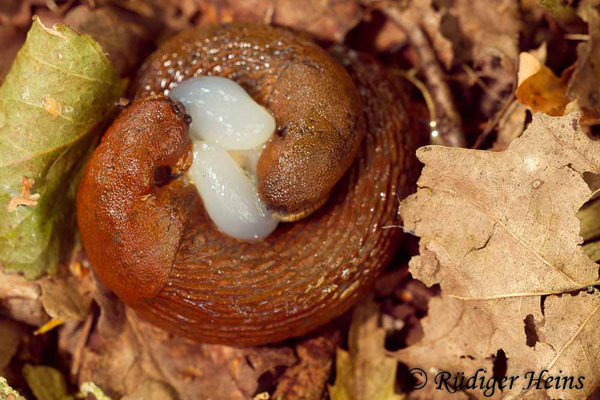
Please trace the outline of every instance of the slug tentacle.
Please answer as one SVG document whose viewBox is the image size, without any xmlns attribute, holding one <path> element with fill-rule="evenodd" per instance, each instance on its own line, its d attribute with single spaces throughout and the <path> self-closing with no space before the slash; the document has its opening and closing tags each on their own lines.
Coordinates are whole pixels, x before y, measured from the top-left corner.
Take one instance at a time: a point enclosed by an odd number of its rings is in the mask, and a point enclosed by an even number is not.
<svg viewBox="0 0 600 400">
<path fill-rule="evenodd" d="M 406 100 L 376 60 L 342 48 L 334 49 L 335 59 L 310 41 L 285 30 L 266 26 L 232 25 L 188 31 L 167 42 L 145 63 L 133 87 L 138 99 L 113 125 L 89 163 L 77 201 L 84 245 L 101 280 L 144 318 L 174 333 L 206 342 L 240 345 L 262 344 L 301 335 L 343 313 L 366 291 L 393 256 L 402 235 L 401 230 L 384 228 L 398 223 L 398 198 L 412 190 L 418 166 L 414 152 L 427 132 L 416 132 L 408 116 Z M 112 168 L 136 168 L 137 162 L 126 158 L 118 160 L 121 144 L 119 137 L 132 128 L 125 122 L 147 95 L 162 93 L 190 76 L 210 74 L 233 78 L 259 103 L 274 113 L 281 134 L 269 143 L 259 159 L 259 191 L 264 201 L 287 219 L 314 206 L 314 213 L 293 223 L 280 224 L 272 234 L 257 242 L 242 242 L 222 233 L 211 220 L 195 187 L 180 177 L 152 191 L 150 206 L 118 186 L 118 193 L 106 195 L 113 187 L 99 184 Z M 161 135 L 159 126 L 137 136 L 137 145 L 152 153 L 163 147 L 153 139 Z M 134 249 L 145 258 L 135 258 L 117 247 L 126 245 L 114 241 L 115 232 L 137 242 Z M 141 219 L 169 221 L 161 233 L 158 225 L 145 230 L 132 226 Z M 139 273 L 157 275 L 149 289 L 140 287 Z M 184 150 L 174 150 L 185 169 L 190 164 Z M 175 143 L 177 149 L 188 146 L 183 138 Z M 175 122 L 182 135 L 185 130 L 180 122 Z M 139 219 L 125 220 L 139 213 Z"/>
</svg>

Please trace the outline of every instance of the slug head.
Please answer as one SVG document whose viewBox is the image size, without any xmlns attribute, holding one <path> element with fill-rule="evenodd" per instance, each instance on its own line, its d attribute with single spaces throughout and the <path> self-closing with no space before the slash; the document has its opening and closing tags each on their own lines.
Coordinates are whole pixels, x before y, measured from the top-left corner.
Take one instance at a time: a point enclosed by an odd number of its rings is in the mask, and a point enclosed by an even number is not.
<svg viewBox="0 0 600 400">
<path fill-rule="evenodd" d="M 105 134 L 102 141 L 87 163 L 77 196 L 77 217 L 83 240 L 89 257 L 99 278 L 127 303 L 135 304 L 153 296 L 167 283 L 169 271 L 177 252 L 187 213 L 185 206 L 180 199 L 180 182 L 171 178 L 182 174 L 192 163 L 191 144 L 187 132 L 186 118 L 181 106 L 164 97 L 151 97 L 134 103 L 122 112 Z"/>
<path fill-rule="evenodd" d="M 188 78 L 202 75 L 223 76 L 236 81 L 260 104 L 272 112 L 277 124 L 277 136 L 266 145 L 258 164 L 258 192 L 265 205 L 283 221 L 292 221 L 307 216 L 325 203 L 333 188 L 354 160 L 366 131 L 360 96 L 348 72 L 324 50 L 309 39 L 287 30 L 266 26 L 241 24 L 204 27 L 182 33 L 168 40 L 144 63 L 133 86 L 136 99 L 158 93 L 166 94 L 180 82 Z"/>
</svg>

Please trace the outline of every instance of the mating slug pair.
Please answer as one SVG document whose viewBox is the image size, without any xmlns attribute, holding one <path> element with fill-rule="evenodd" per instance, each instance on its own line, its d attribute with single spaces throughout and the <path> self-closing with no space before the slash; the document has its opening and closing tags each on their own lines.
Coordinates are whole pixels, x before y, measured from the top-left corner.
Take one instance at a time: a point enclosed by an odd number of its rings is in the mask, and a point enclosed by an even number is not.
<svg viewBox="0 0 600 400">
<path fill-rule="evenodd" d="M 223 25 L 184 32 L 168 41 L 143 64 L 133 85 L 136 101 L 116 119 L 89 160 L 78 192 L 77 211 L 83 242 L 97 276 L 139 315 L 169 331 L 202 341 L 238 345 L 262 344 L 300 335 L 343 313 L 371 285 L 380 270 L 390 262 L 402 233 L 385 227 L 397 224 L 398 197 L 407 195 L 416 177 L 414 152 L 421 138 L 409 116 L 409 104 L 378 62 L 368 56 L 337 47 L 329 53 L 308 39 L 281 28 L 251 25 Z M 223 162 L 232 172 L 228 156 L 237 157 L 227 141 L 201 134 L 204 146 L 224 146 L 219 157 L 200 151 L 190 138 L 185 106 L 169 99 L 180 83 L 197 76 L 224 76 L 234 81 L 273 116 L 276 128 L 251 166 L 257 197 L 275 220 L 287 221 L 259 240 L 241 240 L 224 233 L 210 217 L 216 218 L 199 182 Z M 186 174 L 199 158 L 206 163 L 199 175 Z M 192 126 L 201 122 L 192 115 Z"/>
</svg>

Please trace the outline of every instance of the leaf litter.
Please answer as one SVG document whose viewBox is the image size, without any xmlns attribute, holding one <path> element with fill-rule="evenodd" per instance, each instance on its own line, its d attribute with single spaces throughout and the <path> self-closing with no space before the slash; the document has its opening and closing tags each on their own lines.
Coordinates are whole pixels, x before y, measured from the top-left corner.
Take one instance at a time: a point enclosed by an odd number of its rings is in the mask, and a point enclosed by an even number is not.
<svg viewBox="0 0 600 400">
<path fill-rule="evenodd" d="M 194 399 L 198 398 L 227 399 L 290 399 L 365 398 L 374 386 L 382 390 L 375 398 L 446 399 L 449 394 L 427 386 L 419 391 L 406 384 L 411 378 L 402 367 L 396 375 L 397 359 L 409 368 L 422 367 L 428 374 L 441 370 L 470 372 L 482 367 L 501 376 L 522 375 L 526 368 L 586 376 L 585 391 L 562 390 L 496 391 L 492 398 L 514 394 L 528 398 L 579 397 L 600 387 L 599 338 L 593 327 L 598 325 L 598 265 L 588 258 L 598 246 L 596 203 L 592 199 L 579 213 L 581 232 L 575 214 L 597 189 L 583 181 L 584 161 L 599 150 L 584 135 L 593 136 L 598 117 L 595 50 L 599 37 L 597 1 L 585 0 L 555 7 L 555 2 L 489 0 L 475 3 L 463 0 L 311 2 L 301 4 L 290 0 L 253 0 L 248 2 L 189 0 L 109 0 L 53 2 L 31 0 L 20 2 L 9 1 L 0 6 L 0 43 L 12 43 L 0 49 L 0 82 L 24 39 L 34 13 L 49 24 L 64 22 L 98 40 L 119 75 L 129 77 L 149 51 L 174 32 L 202 24 L 238 21 L 276 24 L 307 31 L 325 42 L 340 42 L 375 53 L 392 68 L 409 68 L 435 99 L 441 92 L 432 82 L 443 82 L 442 107 L 455 108 L 464 142 L 495 151 L 425 147 L 418 152 L 425 164 L 420 190 L 401 205 L 404 226 L 420 235 L 420 254 L 410 262 L 410 277 L 405 271 L 406 251 L 391 268 L 383 289 L 377 289 L 376 303 L 358 306 L 352 324 L 340 320 L 308 337 L 269 347 L 242 349 L 196 344 L 164 333 L 142 321 L 96 283 L 80 248 L 57 264 L 58 275 L 31 281 L 0 270 L 0 310 L 7 319 L 0 321 L 0 357 L 10 384 L 33 400 L 40 385 L 55 388 L 61 395 L 105 399 Z M 21 173 L 11 193 L 17 213 L 44 197 L 34 183 L 26 194 L 22 177 L 38 179 Z M 423 41 L 413 41 L 386 12 L 390 7 L 417 15 Z M 527 86 L 518 85 L 519 53 L 531 53 L 538 62 Z M 39 100 L 48 116 L 60 118 L 69 102 L 47 94 Z M 531 112 L 555 110 L 557 116 L 580 110 L 580 131 L 575 114 L 556 119 Z M 32 353 L 32 344 L 60 355 L 51 361 Z M 420 57 L 428 53 L 436 64 L 432 81 Z M 483 397 L 482 390 L 456 392 L 452 398 Z M 28 387 L 21 372 L 26 364 L 35 377 Z M 430 108 L 432 121 L 442 130 L 445 122 Z M 5 381 L 0 381 L 0 395 L 13 393 Z M 547 58 L 534 50 L 547 42 Z M 412 91 L 414 101 L 421 101 L 418 91 Z M 344 350 L 348 330 L 348 351 Z"/>
<path fill-rule="evenodd" d="M 423 320 L 424 336 L 420 342 L 396 353 L 401 361 L 429 370 L 436 369 L 473 373 L 481 366 L 492 372 L 493 362 L 490 356 L 502 349 L 507 359 L 507 376 L 523 376 L 528 371 L 548 370 L 550 375 L 585 376 L 585 390 L 548 388 L 548 397 L 589 395 L 599 382 L 600 351 L 597 327 L 600 322 L 600 292 L 592 288 L 599 284 L 598 265 L 584 253 L 576 213 L 593 194 L 582 176 L 585 172 L 600 173 L 600 142 L 589 139 L 579 128 L 577 114 L 557 118 L 535 113 L 532 124 L 520 138 L 514 140 L 505 151 L 497 152 L 425 146 L 418 151 L 418 157 L 425 164 L 418 191 L 403 202 L 399 210 L 406 225 L 420 236 L 420 255 L 411 259 L 410 270 L 414 277 L 429 285 L 440 284 L 442 296 L 431 300 L 428 316 Z M 533 320 L 539 337 L 535 345 L 529 346 L 524 321 L 528 318 Z M 529 390 L 527 396 L 541 396 L 534 390 Z M 513 394 L 522 393 L 520 386 L 513 389 Z M 473 394 L 482 398 L 486 395 L 480 391 Z"/>
</svg>

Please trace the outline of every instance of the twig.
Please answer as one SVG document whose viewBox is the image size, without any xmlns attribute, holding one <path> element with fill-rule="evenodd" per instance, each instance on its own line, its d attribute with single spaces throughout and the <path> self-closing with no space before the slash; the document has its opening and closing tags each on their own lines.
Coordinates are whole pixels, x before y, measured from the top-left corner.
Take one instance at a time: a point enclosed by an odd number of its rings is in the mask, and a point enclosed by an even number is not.
<svg viewBox="0 0 600 400">
<path fill-rule="evenodd" d="M 470 79 L 471 79 L 484 91 L 486 95 L 497 101 L 501 101 L 503 99 L 499 95 L 492 90 L 479 76 L 470 66 L 463 62 L 462 67 L 463 69 Z"/>
<path fill-rule="evenodd" d="M 577 34 L 573 33 L 575 34 L 566 34 L 562 37 L 567 40 L 582 41 L 589 41 L 590 39 L 590 35 L 588 34 Z"/>
<path fill-rule="evenodd" d="M 449 87 L 443 78 L 445 74 L 439 64 L 427 37 L 418 22 L 420 18 L 410 9 L 402 11 L 396 7 L 387 5 L 387 7 L 381 6 L 380 10 L 384 13 L 400 28 L 404 31 L 408 39 L 416 51 L 420 62 L 420 68 L 424 76 L 430 92 L 436 105 L 437 118 L 435 122 L 442 144 L 455 147 L 466 147 L 466 142 L 460 116 L 455 107 Z"/>
<path fill-rule="evenodd" d="M 91 330 L 92 324 L 94 317 L 92 312 L 87 317 L 85 322 L 81 330 L 79 339 L 77 341 L 73 354 L 73 359 L 70 372 L 71 377 L 75 378 L 79 373 L 80 368 L 81 364 L 83 351 L 88 340 Z"/>
<path fill-rule="evenodd" d="M 413 69 L 406 71 L 395 69 L 391 69 L 390 72 L 395 75 L 401 78 L 405 79 L 415 86 L 421 93 L 424 99 L 430 115 L 430 119 L 434 121 L 437 119 L 435 104 L 430 92 L 425 84 L 415 76 L 417 70 Z"/>
</svg>

